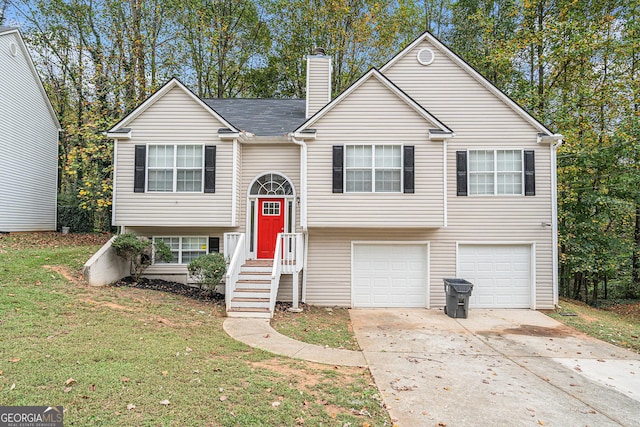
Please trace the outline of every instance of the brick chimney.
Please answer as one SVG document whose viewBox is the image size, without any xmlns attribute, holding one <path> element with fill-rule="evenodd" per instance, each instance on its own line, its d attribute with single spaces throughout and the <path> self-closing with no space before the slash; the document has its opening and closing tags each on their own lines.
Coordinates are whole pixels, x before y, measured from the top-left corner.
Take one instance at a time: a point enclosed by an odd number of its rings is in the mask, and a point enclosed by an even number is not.
<svg viewBox="0 0 640 427">
<path fill-rule="evenodd" d="M 315 48 L 312 55 L 307 55 L 307 77 L 306 100 L 306 117 L 308 118 L 312 116 L 331 100 L 331 58 L 325 55 L 324 49 L 320 48 Z"/>
</svg>

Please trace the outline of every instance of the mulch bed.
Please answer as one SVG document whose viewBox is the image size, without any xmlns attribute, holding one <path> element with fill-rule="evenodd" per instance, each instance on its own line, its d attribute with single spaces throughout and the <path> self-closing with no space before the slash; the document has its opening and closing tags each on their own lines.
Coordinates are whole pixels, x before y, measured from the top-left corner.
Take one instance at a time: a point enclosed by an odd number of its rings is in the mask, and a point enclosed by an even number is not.
<svg viewBox="0 0 640 427">
<path fill-rule="evenodd" d="M 136 282 L 130 275 L 111 285 L 112 287 L 129 287 L 141 289 L 160 291 L 183 296 L 200 301 L 209 302 L 213 302 L 217 304 L 224 304 L 224 295 L 219 293 L 210 294 L 208 291 L 203 291 L 196 287 L 174 282 L 167 281 L 159 279 L 152 279 L 142 278 Z"/>
</svg>

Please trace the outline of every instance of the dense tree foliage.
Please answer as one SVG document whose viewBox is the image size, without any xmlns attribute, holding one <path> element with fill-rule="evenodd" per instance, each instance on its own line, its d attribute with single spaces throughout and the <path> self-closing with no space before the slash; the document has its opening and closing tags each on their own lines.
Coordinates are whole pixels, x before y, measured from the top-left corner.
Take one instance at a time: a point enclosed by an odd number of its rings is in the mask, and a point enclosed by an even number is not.
<svg viewBox="0 0 640 427">
<path fill-rule="evenodd" d="M 0 0 L 0 21 L 19 23 L 64 129 L 60 152 L 60 199 L 94 212 L 96 230 L 109 227 L 112 181 L 112 145 L 102 133 L 172 76 L 177 76 L 202 97 L 304 97 L 305 85 L 305 55 L 321 45 L 334 60 L 333 89 L 336 95 L 372 66 L 380 67 L 396 52 L 425 30 L 431 31 L 543 123 L 567 137 L 558 152 L 560 254 L 560 294 L 595 302 L 602 297 L 640 297 L 640 43 L 639 0 L 167 0 Z"/>
</svg>

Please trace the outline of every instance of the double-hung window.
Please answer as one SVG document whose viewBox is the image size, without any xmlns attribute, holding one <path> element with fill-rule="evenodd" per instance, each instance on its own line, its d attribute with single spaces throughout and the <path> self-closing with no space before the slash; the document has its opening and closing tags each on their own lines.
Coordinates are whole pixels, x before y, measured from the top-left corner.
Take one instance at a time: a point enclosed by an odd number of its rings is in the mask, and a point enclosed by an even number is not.
<svg viewBox="0 0 640 427">
<path fill-rule="evenodd" d="M 468 155 L 468 195 L 522 195 L 534 192 L 533 169 L 533 152 L 525 152 L 521 150 L 469 150 Z M 525 163 L 530 164 L 530 179 L 527 185 L 531 190 L 525 188 Z M 462 164 L 458 163 L 458 176 L 464 178 L 464 160 Z M 459 182 L 458 195 L 465 190 L 464 185 L 460 186 Z M 465 152 L 459 152 L 458 157 L 464 157 Z"/>
<path fill-rule="evenodd" d="M 149 145 L 148 149 L 147 172 L 147 190 L 151 192 L 203 192 L 203 178 L 204 158 L 202 145 Z"/>
<path fill-rule="evenodd" d="M 154 242 L 161 240 L 170 248 L 173 255 L 173 260 L 168 263 L 170 264 L 189 264 L 190 262 L 198 257 L 207 253 L 207 237 L 198 236 L 194 237 L 153 237 Z M 165 262 L 156 261 L 155 264 L 162 264 Z"/>
<path fill-rule="evenodd" d="M 345 149 L 345 186 L 346 192 L 402 192 L 402 146 L 398 145 L 347 145 Z"/>
</svg>

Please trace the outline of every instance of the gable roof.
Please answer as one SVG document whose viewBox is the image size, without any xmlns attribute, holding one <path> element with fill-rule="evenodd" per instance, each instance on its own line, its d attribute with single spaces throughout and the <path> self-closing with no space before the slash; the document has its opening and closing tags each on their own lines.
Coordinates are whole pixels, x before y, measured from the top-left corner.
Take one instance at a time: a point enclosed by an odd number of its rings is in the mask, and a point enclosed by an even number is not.
<svg viewBox="0 0 640 427">
<path fill-rule="evenodd" d="M 174 77 L 167 82 L 163 86 L 150 96 L 131 112 L 128 114 L 109 130 L 108 133 L 114 133 L 123 128 L 154 104 L 172 89 L 176 87 L 182 90 L 197 103 L 203 107 L 208 112 L 225 126 L 234 132 L 239 132 L 236 128 L 197 96 L 176 78 Z"/>
<path fill-rule="evenodd" d="M 417 46 L 425 40 L 429 41 L 432 44 L 441 52 L 475 79 L 483 86 L 528 122 L 539 131 L 553 136 L 553 133 L 533 116 L 487 79 L 474 68 L 434 36 L 434 35 L 427 31 L 418 37 L 411 43 L 385 64 L 381 69 L 383 73 L 394 65 L 397 61 L 405 56 Z"/>
<path fill-rule="evenodd" d="M 436 125 L 439 130 L 453 135 L 453 131 L 419 104 L 376 69 L 372 68 L 354 83 L 346 89 L 337 97 L 327 104 L 315 114 L 299 127 L 294 132 L 301 132 L 307 129 L 311 126 L 361 86 L 365 82 L 373 78 L 377 79 L 381 83 L 402 100 L 410 107 L 425 119 Z"/>
<path fill-rule="evenodd" d="M 36 69 L 31 56 L 19 30 L 17 27 L 0 26 L 0 36 L 15 33 L 17 36 L 18 44 L 24 55 L 32 75 L 35 80 L 37 85 L 56 127 L 60 130 L 61 127 L 55 111 L 47 94 L 40 77 Z"/>
<path fill-rule="evenodd" d="M 305 99 L 249 99 L 245 98 L 227 99 L 205 99 L 204 102 L 210 107 L 226 118 L 238 129 L 252 133 L 258 136 L 282 136 L 297 128 L 306 120 L 305 113 Z"/>
</svg>

